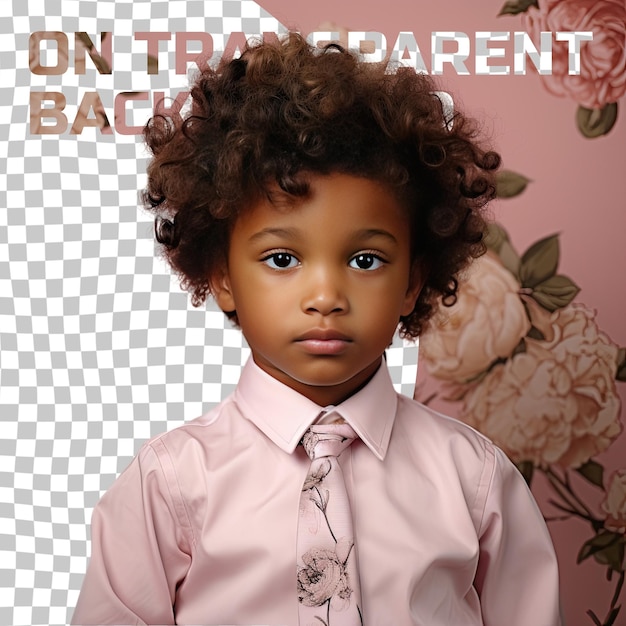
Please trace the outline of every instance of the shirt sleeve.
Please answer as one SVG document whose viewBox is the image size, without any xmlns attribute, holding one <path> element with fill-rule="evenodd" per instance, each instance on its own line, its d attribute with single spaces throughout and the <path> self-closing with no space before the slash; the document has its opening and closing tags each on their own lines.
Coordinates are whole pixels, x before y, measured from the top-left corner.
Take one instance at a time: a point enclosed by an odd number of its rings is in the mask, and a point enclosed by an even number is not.
<svg viewBox="0 0 626 626">
<path fill-rule="evenodd" d="M 169 455 L 162 442 L 158 440 L 145 446 L 94 508 L 91 527 L 91 557 L 71 624 L 175 624 L 174 605 L 176 587 L 185 576 L 191 560 L 189 524 L 184 515 L 184 506 L 177 490 Z"/>
<path fill-rule="evenodd" d="M 481 599 L 484 626 L 526 626 L 530 624 L 541 626 L 560 626 L 558 566 L 552 542 L 542 515 L 522 476 L 501 450 L 491 446 L 488 453 L 493 455 L 492 474 L 487 486 L 484 510 L 479 533 L 480 543 L 479 567 L 476 575 L 475 584 Z"/>
</svg>

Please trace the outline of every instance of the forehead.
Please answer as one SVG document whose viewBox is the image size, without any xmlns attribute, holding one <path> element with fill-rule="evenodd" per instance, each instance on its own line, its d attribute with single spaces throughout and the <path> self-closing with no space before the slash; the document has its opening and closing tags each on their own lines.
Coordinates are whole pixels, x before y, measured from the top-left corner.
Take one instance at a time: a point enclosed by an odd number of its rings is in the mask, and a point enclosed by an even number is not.
<svg viewBox="0 0 626 626">
<path fill-rule="evenodd" d="M 234 231 L 241 234 L 245 232 L 252 236 L 259 232 L 283 230 L 310 236 L 342 233 L 346 234 L 369 230 L 387 230 L 391 232 L 409 234 L 409 212 L 396 193 L 386 184 L 373 179 L 340 173 L 326 175 L 311 174 L 307 177 L 308 191 L 304 196 L 289 195 L 276 186 L 270 187 L 266 196 L 259 198 L 244 209 L 235 224 Z"/>
</svg>

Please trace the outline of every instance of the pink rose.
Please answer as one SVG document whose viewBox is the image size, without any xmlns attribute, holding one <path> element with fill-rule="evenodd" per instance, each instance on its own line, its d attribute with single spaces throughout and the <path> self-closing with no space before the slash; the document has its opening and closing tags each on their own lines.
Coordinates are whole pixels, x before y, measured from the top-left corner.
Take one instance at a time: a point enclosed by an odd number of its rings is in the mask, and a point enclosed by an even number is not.
<svg viewBox="0 0 626 626">
<path fill-rule="evenodd" d="M 420 356 L 426 363 L 429 373 L 436 378 L 453 382 L 464 383 L 484 371 L 499 358 L 508 357 L 530 329 L 530 323 L 519 295 L 520 286 L 513 276 L 496 257 L 488 253 L 471 264 L 467 280 L 460 285 L 457 302 L 451 307 L 441 307 L 428 329 L 419 339 Z"/>
<path fill-rule="evenodd" d="M 593 312 L 580 305 L 571 305 L 552 314 L 553 338 L 551 342 L 527 339 L 525 352 L 516 355 L 503 364 L 495 366 L 484 379 L 465 395 L 461 418 L 494 440 L 515 462 L 530 461 L 537 466 L 556 464 L 566 467 L 578 467 L 595 455 L 607 449 L 622 430 L 619 419 L 620 402 L 615 383 L 618 348 L 596 325 Z"/>
<path fill-rule="evenodd" d="M 605 522 L 606 528 L 615 532 L 622 533 L 626 533 L 626 469 L 622 469 L 613 473 L 610 480 L 605 499 L 600 506 L 607 515 Z"/>
<path fill-rule="evenodd" d="M 531 6 L 522 17 L 524 27 L 535 43 L 539 43 L 541 31 L 592 31 L 594 40 L 582 43 L 580 58 L 580 75 L 568 75 L 568 43 L 555 41 L 553 47 L 553 66 L 551 75 L 542 76 L 546 88 L 552 93 L 559 96 L 568 96 L 580 105 L 589 108 L 601 108 L 607 104 L 616 102 L 626 91 L 626 6 L 622 0 L 541 0 L 539 9 Z"/>
<path fill-rule="evenodd" d="M 340 602 L 349 599 L 352 591 L 348 585 L 345 563 L 335 551 L 319 548 L 313 548 L 304 554 L 302 559 L 305 566 L 298 569 L 297 583 L 299 601 L 309 607 L 321 606 L 327 601 L 337 598 Z"/>
</svg>

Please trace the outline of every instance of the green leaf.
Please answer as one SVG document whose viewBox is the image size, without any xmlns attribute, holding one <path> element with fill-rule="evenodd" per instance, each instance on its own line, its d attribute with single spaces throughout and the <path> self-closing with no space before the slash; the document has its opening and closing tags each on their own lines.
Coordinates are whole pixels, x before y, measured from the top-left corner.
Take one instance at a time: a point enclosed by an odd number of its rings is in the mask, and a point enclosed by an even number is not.
<svg viewBox="0 0 626 626">
<path fill-rule="evenodd" d="M 568 277 L 561 275 L 556 275 L 536 286 L 531 295 L 532 298 L 543 307 L 551 312 L 568 305 L 576 296 L 581 289 L 572 281 Z"/>
<path fill-rule="evenodd" d="M 593 460 L 590 460 L 575 470 L 583 477 L 592 484 L 601 488 L 604 489 L 603 476 L 604 469 L 602 465 Z"/>
<path fill-rule="evenodd" d="M 538 7 L 538 0 L 507 0 L 502 7 L 498 16 L 507 15 L 516 15 L 520 13 L 526 12 L 529 7 L 532 6 Z"/>
<path fill-rule="evenodd" d="M 516 464 L 516 466 L 522 475 L 528 486 L 530 487 L 534 471 L 534 464 L 530 461 L 523 461 Z"/>
<path fill-rule="evenodd" d="M 613 570 L 619 572 L 623 571 L 624 551 L 624 537 L 620 534 L 605 530 L 601 530 L 599 533 L 583 544 L 577 558 L 578 564 L 592 556 L 600 564 L 609 566 Z"/>
<path fill-rule="evenodd" d="M 520 258 L 517 252 L 510 243 L 509 236 L 505 229 L 499 224 L 493 222 L 488 224 L 485 239 L 485 243 L 488 249 L 496 253 L 500 259 L 505 268 L 513 274 L 517 278 L 519 278 L 519 274 Z"/>
<path fill-rule="evenodd" d="M 599 564 L 607 566 L 614 571 L 619 572 L 623 571 L 625 548 L 623 540 L 613 544 L 605 549 L 597 551 L 593 555 L 594 558 Z"/>
<path fill-rule="evenodd" d="M 534 244 L 522 255 L 520 269 L 520 278 L 522 282 L 522 286 L 533 288 L 555 275 L 558 266 L 559 256 L 559 246 L 558 235 L 552 235 L 539 241 Z"/>
<path fill-rule="evenodd" d="M 509 170 L 502 170 L 496 174 L 496 197 L 503 198 L 507 198 L 514 197 L 522 193 L 525 189 L 530 181 L 531 180 L 520 174 Z"/>
<path fill-rule="evenodd" d="M 499 253 L 500 260 L 506 269 L 510 272 L 519 280 L 519 276 L 521 260 L 518 253 L 508 241 L 507 241 L 502 244 Z"/>
<path fill-rule="evenodd" d="M 506 230 L 499 224 L 495 222 L 490 222 L 487 226 L 484 242 L 490 250 L 498 253 L 504 243 L 509 241 L 509 236 Z"/>
<path fill-rule="evenodd" d="M 618 350 L 616 380 L 622 382 L 626 382 L 626 348 L 623 347 Z"/>
<path fill-rule="evenodd" d="M 591 109 L 581 106 L 578 107 L 576 114 L 576 121 L 578 129 L 584 137 L 591 138 L 595 138 L 607 134 L 613 127 L 617 119 L 618 105 L 616 102 L 607 104 L 601 109 Z"/>
</svg>

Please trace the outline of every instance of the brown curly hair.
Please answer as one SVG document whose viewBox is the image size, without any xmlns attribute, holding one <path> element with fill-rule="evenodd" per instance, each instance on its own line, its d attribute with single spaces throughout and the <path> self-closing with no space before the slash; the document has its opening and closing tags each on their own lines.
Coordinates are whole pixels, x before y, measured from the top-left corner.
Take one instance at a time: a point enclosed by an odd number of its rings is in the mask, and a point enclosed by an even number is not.
<svg viewBox="0 0 626 626">
<path fill-rule="evenodd" d="M 291 32 L 286 38 L 248 45 L 238 59 L 223 59 L 217 67 L 201 71 L 191 90 L 192 106 L 186 117 L 155 115 L 144 128 L 145 141 L 154 155 L 148 167 L 148 185 L 143 194 L 145 206 L 156 213 L 155 233 L 167 259 L 181 279 L 181 286 L 191 292 L 193 305 L 199 306 L 211 292 L 211 281 L 226 264 L 230 231 L 241 210 L 276 184 L 290 195 L 303 197 L 308 193 L 306 173 L 326 174 L 335 172 L 371 178 L 387 184 L 410 210 L 413 261 L 425 271 L 425 283 L 412 314 L 400 319 L 400 333 L 407 338 L 419 335 L 439 299 L 446 305 L 456 300 L 459 272 L 474 258 L 484 253 L 482 208 L 495 192 L 494 173 L 500 162 L 498 155 L 479 146 L 475 124 L 458 112 L 446 120 L 432 79 L 405 67 L 391 73 L 384 64 L 362 62 L 358 56 L 333 43 L 320 50 L 309 45 L 300 35 Z M 236 311 L 228 315 L 236 321 Z"/>
</svg>

